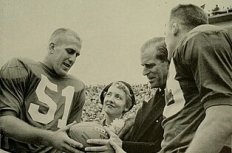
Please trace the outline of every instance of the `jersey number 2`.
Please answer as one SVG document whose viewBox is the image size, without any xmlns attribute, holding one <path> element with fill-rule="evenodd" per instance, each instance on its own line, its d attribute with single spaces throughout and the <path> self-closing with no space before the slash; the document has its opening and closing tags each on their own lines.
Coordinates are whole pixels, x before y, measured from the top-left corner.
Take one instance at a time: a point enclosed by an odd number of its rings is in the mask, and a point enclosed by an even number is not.
<svg viewBox="0 0 232 153">
<path fill-rule="evenodd" d="M 52 90 L 57 92 L 57 85 L 50 82 L 46 76 L 42 75 L 41 76 L 41 80 L 36 90 L 36 94 L 37 94 L 39 101 L 43 102 L 44 103 L 48 106 L 48 112 L 45 114 L 40 113 L 39 110 L 39 105 L 32 103 L 30 105 L 28 111 L 31 117 L 34 121 L 39 122 L 45 124 L 47 124 L 54 120 L 55 114 L 57 110 L 57 105 L 45 92 L 46 87 L 47 87 Z M 62 96 L 65 96 L 65 105 L 63 114 L 62 119 L 59 119 L 58 122 L 58 126 L 56 127 L 60 128 L 65 127 L 67 123 L 68 115 L 71 105 L 74 92 L 74 88 L 72 86 L 68 86 L 62 90 Z"/>
</svg>

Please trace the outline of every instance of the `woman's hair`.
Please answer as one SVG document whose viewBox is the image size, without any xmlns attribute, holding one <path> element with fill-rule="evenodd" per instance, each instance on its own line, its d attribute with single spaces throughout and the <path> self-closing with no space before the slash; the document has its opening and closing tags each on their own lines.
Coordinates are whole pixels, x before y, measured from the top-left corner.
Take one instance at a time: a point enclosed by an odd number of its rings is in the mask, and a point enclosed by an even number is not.
<svg viewBox="0 0 232 153">
<path fill-rule="evenodd" d="M 100 95 L 100 100 L 102 104 L 103 104 L 105 96 L 108 91 L 109 88 L 113 85 L 117 87 L 117 88 L 123 90 L 126 95 L 126 108 L 128 108 L 128 111 L 134 106 L 135 102 L 135 97 L 131 86 L 127 83 L 123 81 L 115 81 L 117 82 L 113 82 L 106 86 L 102 91 Z"/>
</svg>

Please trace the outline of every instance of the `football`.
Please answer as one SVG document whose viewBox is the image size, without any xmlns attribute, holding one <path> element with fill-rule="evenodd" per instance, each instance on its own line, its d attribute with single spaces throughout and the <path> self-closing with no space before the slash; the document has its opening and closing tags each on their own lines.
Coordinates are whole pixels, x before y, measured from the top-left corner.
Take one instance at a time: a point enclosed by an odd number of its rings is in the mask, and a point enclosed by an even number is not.
<svg viewBox="0 0 232 153">
<path fill-rule="evenodd" d="M 97 123 L 93 122 L 83 122 L 75 124 L 69 128 L 69 134 L 70 138 L 71 138 L 83 144 L 84 147 L 92 146 L 92 145 L 87 143 L 86 141 L 89 139 L 108 139 L 109 137 L 108 133 L 105 130 L 103 126 Z"/>
</svg>

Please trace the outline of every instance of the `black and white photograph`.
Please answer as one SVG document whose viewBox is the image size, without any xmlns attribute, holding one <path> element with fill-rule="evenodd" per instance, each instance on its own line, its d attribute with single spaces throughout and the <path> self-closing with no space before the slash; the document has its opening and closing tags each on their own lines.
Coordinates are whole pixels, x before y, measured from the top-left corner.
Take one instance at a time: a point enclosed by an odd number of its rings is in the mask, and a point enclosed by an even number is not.
<svg viewBox="0 0 232 153">
<path fill-rule="evenodd" d="M 232 0 L 104 0 L 39 0 L 35 1 L 27 0 L 0 0 L 0 153 L 232 153 Z"/>
</svg>

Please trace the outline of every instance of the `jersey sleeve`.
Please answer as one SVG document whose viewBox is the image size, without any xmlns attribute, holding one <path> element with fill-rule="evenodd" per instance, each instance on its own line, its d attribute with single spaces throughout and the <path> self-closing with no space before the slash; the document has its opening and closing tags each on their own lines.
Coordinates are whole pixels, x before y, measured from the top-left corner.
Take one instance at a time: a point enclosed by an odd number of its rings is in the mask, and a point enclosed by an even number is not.
<svg viewBox="0 0 232 153">
<path fill-rule="evenodd" d="M 12 112 L 17 115 L 20 115 L 20 113 L 24 99 L 24 92 L 26 84 L 26 82 L 28 74 L 26 69 L 21 61 L 17 59 L 13 59 L 5 64 L 6 65 L 3 65 L 0 71 L 0 87 L 1 85 L 0 92 L 0 110 L 1 114 L 0 115 L 4 115 L 4 113 L 9 114 L 7 113 Z"/>
<path fill-rule="evenodd" d="M 160 143 L 162 142 L 139 142 L 127 141 L 123 141 L 122 144 L 122 148 L 128 153 L 139 153 L 144 152 L 148 153 L 157 152 L 160 150 Z"/>
<path fill-rule="evenodd" d="M 85 88 L 83 88 L 83 89 L 76 93 L 75 93 L 73 101 L 73 106 L 74 106 L 71 111 L 69 121 L 68 119 L 68 124 L 72 123 L 73 121 L 80 122 L 81 120 L 82 115 L 82 111 L 85 101 Z"/>
<path fill-rule="evenodd" d="M 232 49 L 231 38 L 224 32 L 220 32 L 208 33 L 201 33 L 194 36 L 184 43 L 181 49 L 184 50 L 184 54 L 179 56 L 179 60 L 183 61 L 182 64 L 187 65 L 190 69 L 191 72 L 194 77 L 194 80 L 199 92 L 201 100 L 204 104 L 205 109 L 212 106 L 217 105 L 232 105 L 232 52 L 231 47 Z M 182 59 L 186 59 L 184 62 Z"/>
</svg>

